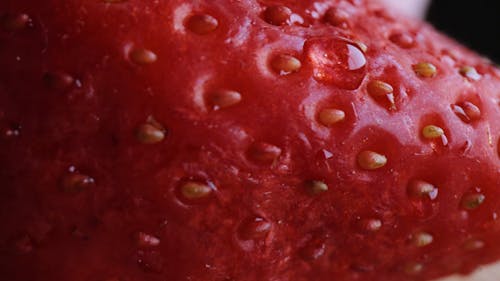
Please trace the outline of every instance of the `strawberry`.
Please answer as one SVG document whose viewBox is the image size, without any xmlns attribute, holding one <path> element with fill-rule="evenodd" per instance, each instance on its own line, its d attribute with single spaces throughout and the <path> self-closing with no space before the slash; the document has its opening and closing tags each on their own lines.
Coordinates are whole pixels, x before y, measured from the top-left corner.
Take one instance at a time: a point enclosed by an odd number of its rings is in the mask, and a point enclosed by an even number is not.
<svg viewBox="0 0 500 281">
<path fill-rule="evenodd" d="M 456 273 L 469 273 L 477 267 L 500 259 L 500 221 L 499 97 L 500 73 L 491 63 L 433 30 L 426 24 L 391 14 L 376 1 L 350 0 L 309 1 L 203 0 L 199 1 L 79 0 L 57 1 L 3 0 L 0 4 L 0 168 L 0 273 L 3 280 L 202 280 L 219 281 L 290 280 L 428 280 Z"/>
</svg>

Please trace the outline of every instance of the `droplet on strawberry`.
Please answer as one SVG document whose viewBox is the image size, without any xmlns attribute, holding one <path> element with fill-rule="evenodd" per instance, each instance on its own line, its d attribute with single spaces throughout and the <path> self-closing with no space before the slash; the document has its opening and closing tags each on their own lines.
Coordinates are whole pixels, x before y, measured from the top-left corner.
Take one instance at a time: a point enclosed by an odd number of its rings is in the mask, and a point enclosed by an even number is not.
<svg viewBox="0 0 500 281">
<path fill-rule="evenodd" d="M 306 41 L 304 47 L 304 51 L 313 69 L 313 77 L 319 82 L 327 84 L 332 84 L 342 89 L 351 90 L 358 89 L 365 76 L 365 68 L 367 61 L 362 51 L 353 43 L 340 39 L 314 38 Z"/>
</svg>

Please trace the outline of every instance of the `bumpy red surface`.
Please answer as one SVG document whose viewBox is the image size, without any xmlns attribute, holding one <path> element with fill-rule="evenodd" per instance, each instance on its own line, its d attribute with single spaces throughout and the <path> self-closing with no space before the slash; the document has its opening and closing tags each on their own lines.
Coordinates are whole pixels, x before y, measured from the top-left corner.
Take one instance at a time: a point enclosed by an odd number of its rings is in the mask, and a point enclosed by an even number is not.
<svg viewBox="0 0 500 281">
<path fill-rule="evenodd" d="M 294 1 L 74 0 L 61 1 L 1 0 L 0 15 L 0 279 L 13 281 L 36 280 L 108 281 L 171 280 L 237 281 L 424 280 L 457 272 L 467 273 L 477 266 L 500 258 L 500 222 L 496 219 L 500 208 L 500 164 L 497 145 L 500 133 L 500 73 L 487 62 L 419 22 L 406 20 L 385 11 L 373 1 Z"/>
</svg>

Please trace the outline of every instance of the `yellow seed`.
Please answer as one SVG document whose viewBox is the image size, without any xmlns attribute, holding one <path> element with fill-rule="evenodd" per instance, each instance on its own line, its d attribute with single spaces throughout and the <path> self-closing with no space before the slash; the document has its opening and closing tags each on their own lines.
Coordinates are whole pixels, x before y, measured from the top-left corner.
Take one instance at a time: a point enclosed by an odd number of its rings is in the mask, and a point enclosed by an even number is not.
<svg viewBox="0 0 500 281">
<path fill-rule="evenodd" d="M 470 66 L 463 66 L 459 71 L 460 74 L 465 77 L 471 80 L 477 81 L 481 79 L 481 76 L 474 67 Z"/>
<path fill-rule="evenodd" d="M 151 64 L 155 62 L 157 59 L 157 55 L 153 52 L 149 50 L 141 48 L 137 48 L 139 49 L 134 49 L 130 54 L 130 59 L 135 63 L 141 65 Z"/>
<path fill-rule="evenodd" d="M 197 14 L 199 15 L 194 15 L 189 18 L 185 23 L 186 28 L 190 30 L 192 32 L 199 35 L 205 35 L 210 33 L 216 30 L 219 24 L 217 19 L 210 15 L 206 14 Z"/>
<path fill-rule="evenodd" d="M 441 138 L 444 134 L 444 130 L 441 128 L 437 126 L 433 125 L 428 125 L 423 128 L 422 133 L 423 137 L 427 139 L 432 139 Z"/>
<path fill-rule="evenodd" d="M 370 232 L 375 232 L 381 229 L 382 225 L 382 221 L 378 219 L 366 219 L 361 221 L 360 220 L 360 225 L 362 229 L 362 230 Z"/>
<path fill-rule="evenodd" d="M 473 251 L 478 250 L 484 248 L 485 244 L 483 241 L 476 239 L 472 239 L 467 241 L 463 244 L 463 248 L 468 251 Z"/>
<path fill-rule="evenodd" d="M 329 108 L 329 109 L 322 109 L 318 115 L 318 121 L 323 125 L 327 127 L 330 127 L 344 120 L 345 120 L 345 112 L 341 110 Z"/>
<path fill-rule="evenodd" d="M 485 197 L 483 194 L 479 193 L 471 193 L 463 196 L 461 202 L 461 207 L 464 209 L 468 210 L 472 210 L 478 208 L 485 201 Z"/>
<path fill-rule="evenodd" d="M 182 195 L 187 199 L 193 199 L 191 200 L 204 198 L 210 195 L 212 191 L 212 188 L 208 185 L 203 183 L 195 182 L 187 182 L 182 185 L 181 190 Z"/>
<path fill-rule="evenodd" d="M 368 93 L 373 97 L 376 98 L 380 97 L 384 97 L 388 95 L 393 93 L 393 87 L 389 84 L 385 82 L 378 80 L 372 80 L 372 81 L 368 83 L 367 88 Z"/>
<path fill-rule="evenodd" d="M 415 262 L 409 262 L 404 265 L 403 270 L 406 274 L 411 275 L 416 275 L 422 272 L 424 267 L 423 264 Z"/>
<path fill-rule="evenodd" d="M 357 159 L 358 164 L 362 169 L 367 170 L 375 170 L 380 168 L 386 165 L 387 164 L 387 160 L 386 156 L 383 155 L 372 151 L 364 151 L 360 153 L 359 152 Z"/>
<path fill-rule="evenodd" d="M 463 103 L 462 102 L 461 106 L 464 112 L 470 121 L 474 121 L 480 119 L 481 115 L 481 110 L 474 104 L 470 102 L 467 101 Z"/>
<path fill-rule="evenodd" d="M 144 144 L 153 144 L 161 142 L 166 136 L 166 131 L 162 125 L 155 120 L 150 116 L 146 123 L 142 124 L 137 128 L 136 133 L 136 139 L 140 142 Z"/>
<path fill-rule="evenodd" d="M 321 181 L 310 181 L 308 184 L 310 191 L 313 195 L 319 194 L 324 192 L 328 191 L 328 185 L 325 183 Z"/>
<path fill-rule="evenodd" d="M 271 62 L 271 66 L 275 72 L 279 73 L 281 75 L 286 75 L 291 73 L 296 72 L 301 68 L 301 61 L 295 57 L 290 55 L 285 54 L 281 54 L 274 57 Z"/>
<path fill-rule="evenodd" d="M 426 78 L 431 78 L 437 75 L 437 69 L 433 64 L 426 62 L 422 62 L 414 65 L 412 67 L 414 71 L 418 76 Z"/>
<path fill-rule="evenodd" d="M 433 200 L 437 197 L 438 193 L 438 189 L 433 185 L 427 182 L 419 180 L 415 180 L 411 181 L 407 188 L 407 193 L 410 197 L 419 199 L 421 198 L 428 197 L 432 200 Z"/>
<path fill-rule="evenodd" d="M 412 239 L 411 239 L 413 244 L 418 247 L 424 247 L 432 243 L 434 238 L 433 237 L 431 234 L 424 232 L 419 232 L 412 235 Z"/>
<path fill-rule="evenodd" d="M 217 90 L 219 91 L 212 92 L 209 96 L 209 101 L 208 101 L 211 107 L 215 110 L 217 110 L 233 106 L 241 102 L 242 98 L 241 94 L 238 92 L 230 90 Z"/>
</svg>

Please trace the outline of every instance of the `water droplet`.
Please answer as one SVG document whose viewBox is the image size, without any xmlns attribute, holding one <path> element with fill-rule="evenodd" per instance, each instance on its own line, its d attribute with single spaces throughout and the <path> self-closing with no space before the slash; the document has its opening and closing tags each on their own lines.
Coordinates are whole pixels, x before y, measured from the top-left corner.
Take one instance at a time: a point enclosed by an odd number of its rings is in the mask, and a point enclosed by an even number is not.
<svg viewBox="0 0 500 281">
<path fill-rule="evenodd" d="M 219 24 L 217 19 L 210 15 L 206 14 L 198 14 L 190 17 L 186 20 L 185 25 L 187 29 L 196 34 L 201 35 L 205 35 L 210 33 L 216 30 Z"/>
<path fill-rule="evenodd" d="M 351 90 L 358 89 L 366 74 L 365 65 L 366 67 L 366 59 L 362 51 L 357 47 L 355 43 L 340 39 L 314 38 L 306 41 L 304 46 L 304 50 L 307 57 L 313 68 L 313 77 L 319 82 L 327 84 L 332 84 L 342 89 Z"/>
</svg>

